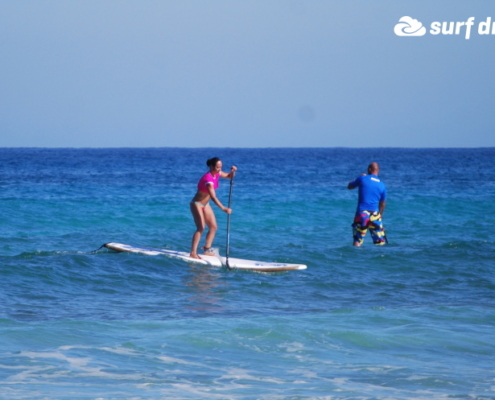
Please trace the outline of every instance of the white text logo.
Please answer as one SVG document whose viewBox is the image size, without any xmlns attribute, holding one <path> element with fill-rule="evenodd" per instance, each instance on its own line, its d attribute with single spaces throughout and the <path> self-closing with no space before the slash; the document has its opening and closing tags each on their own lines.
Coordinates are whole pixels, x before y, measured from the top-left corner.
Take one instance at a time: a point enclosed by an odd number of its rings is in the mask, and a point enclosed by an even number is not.
<svg viewBox="0 0 495 400">
<path fill-rule="evenodd" d="M 475 17 L 471 17 L 464 21 L 440 22 L 436 21 L 431 23 L 429 32 L 421 22 L 408 16 L 403 16 L 394 27 L 394 33 L 398 36 L 423 36 L 428 32 L 432 35 L 463 35 L 466 40 L 470 39 L 475 23 Z M 477 24 L 477 31 L 478 35 L 495 35 L 495 22 L 491 23 L 493 18 L 489 17 L 485 20 L 481 21 Z"/>
</svg>

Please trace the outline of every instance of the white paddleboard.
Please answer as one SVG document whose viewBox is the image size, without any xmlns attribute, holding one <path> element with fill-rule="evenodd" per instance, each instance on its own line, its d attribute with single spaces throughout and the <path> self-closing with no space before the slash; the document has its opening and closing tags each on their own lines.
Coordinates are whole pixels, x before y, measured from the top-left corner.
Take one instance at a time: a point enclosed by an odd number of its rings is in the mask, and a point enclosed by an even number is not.
<svg viewBox="0 0 495 400">
<path fill-rule="evenodd" d="M 188 263 L 214 266 L 217 267 L 221 267 L 226 265 L 226 258 L 213 256 L 200 255 L 201 259 L 190 258 L 189 253 L 177 251 L 137 247 L 124 244 L 116 243 L 108 243 L 104 245 L 104 247 L 119 252 L 125 252 L 136 253 L 155 256 L 156 255 L 163 255 L 172 258 L 181 260 Z M 229 266 L 233 268 L 245 270 L 265 272 L 274 272 L 306 269 L 307 265 L 301 264 L 275 263 L 249 260 L 239 259 L 229 257 Z"/>
</svg>

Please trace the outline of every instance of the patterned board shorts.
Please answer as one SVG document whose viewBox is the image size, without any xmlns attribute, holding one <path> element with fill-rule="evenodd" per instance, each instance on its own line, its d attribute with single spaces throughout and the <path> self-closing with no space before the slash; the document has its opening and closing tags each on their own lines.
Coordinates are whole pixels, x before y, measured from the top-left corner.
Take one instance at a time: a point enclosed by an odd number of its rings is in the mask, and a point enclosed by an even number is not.
<svg viewBox="0 0 495 400">
<path fill-rule="evenodd" d="M 369 230 L 374 244 L 379 245 L 384 245 L 386 241 L 385 231 L 383 226 L 381 214 L 378 212 L 362 211 L 356 213 L 353 224 L 352 223 L 353 231 L 353 237 L 355 242 L 362 244 L 369 228 Z"/>
</svg>

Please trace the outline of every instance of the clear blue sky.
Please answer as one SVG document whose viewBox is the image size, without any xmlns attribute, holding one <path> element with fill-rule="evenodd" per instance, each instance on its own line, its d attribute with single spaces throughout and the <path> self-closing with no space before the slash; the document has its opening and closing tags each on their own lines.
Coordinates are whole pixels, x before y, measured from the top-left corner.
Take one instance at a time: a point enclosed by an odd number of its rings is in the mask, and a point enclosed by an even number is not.
<svg viewBox="0 0 495 400">
<path fill-rule="evenodd" d="M 495 17 L 494 0 L 405 1 L 361 0 L 224 0 L 160 0 L 30 1 L 0 0 L 0 147 L 424 147 L 495 147 L 495 113 L 493 97 L 495 93 L 495 35 L 479 35 L 478 23 Z M 462 24 L 458 35 L 434 35 L 429 32 L 432 22 L 465 22 L 474 16 L 470 40 L 465 38 L 466 26 Z M 429 31 L 423 36 L 407 37 L 395 35 L 394 27 L 404 15 L 418 20 Z"/>
</svg>

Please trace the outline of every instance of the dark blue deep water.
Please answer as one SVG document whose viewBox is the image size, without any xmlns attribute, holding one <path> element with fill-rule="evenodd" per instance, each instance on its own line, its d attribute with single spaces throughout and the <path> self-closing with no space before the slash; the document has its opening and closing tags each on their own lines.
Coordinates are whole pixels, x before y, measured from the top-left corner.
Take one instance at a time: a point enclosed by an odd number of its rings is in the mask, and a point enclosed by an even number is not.
<svg viewBox="0 0 495 400">
<path fill-rule="evenodd" d="M 495 399 L 495 240 L 493 235 L 495 196 L 495 149 L 156 149 L 0 149 L 0 395 L 1 399 L 459 399 Z M 269 274 L 195 266 L 166 258 L 97 250 L 106 241 L 188 251 L 194 226 L 188 207 L 198 180 L 206 170 L 206 158 L 221 157 L 226 171 L 232 163 L 238 166 L 232 197 L 230 252 L 231 257 L 308 264 L 308 270 Z M 389 194 L 384 220 L 390 245 L 376 248 L 368 236 L 362 248 L 352 248 L 351 226 L 358 192 L 346 190 L 347 183 L 362 174 L 370 161 L 378 161 Z M 214 206 L 220 228 L 214 245 L 225 254 L 226 215 Z M 226 205 L 230 188 L 224 179 L 216 194 Z"/>
</svg>

